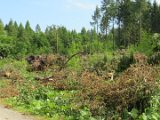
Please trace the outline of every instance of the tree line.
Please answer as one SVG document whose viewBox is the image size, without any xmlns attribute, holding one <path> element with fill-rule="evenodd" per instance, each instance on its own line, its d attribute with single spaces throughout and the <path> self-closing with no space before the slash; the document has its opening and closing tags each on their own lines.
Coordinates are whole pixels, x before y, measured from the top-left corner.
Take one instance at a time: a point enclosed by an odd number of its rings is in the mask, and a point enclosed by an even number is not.
<svg viewBox="0 0 160 120">
<path fill-rule="evenodd" d="M 148 0 L 102 0 L 101 2 L 101 6 L 99 7 L 97 6 L 92 16 L 92 20 L 91 25 L 92 25 L 95 30 L 96 28 L 97 33 L 100 33 L 107 37 L 107 36 L 112 35 L 113 45 L 114 46 L 112 47 L 125 48 L 131 45 L 131 44 L 138 45 L 139 43 L 143 38 L 143 33 L 145 32 L 149 34 L 158 33 L 160 33 L 160 7 L 155 0 L 152 4 L 152 2 Z"/>
<path fill-rule="evenodd" d="M 76 32 L 76 30 L 71 30 L 73 31 L 68 30 L 63 26 L 56 26 L 54 25 L 46 27 L 45 31 L 42 31 L 40 25 L 37 24 L 34 31 L 31 27 L 29 22 L 28 20 L 24 26 L 21 22 L 18 26 L 17 21 L 10 20 L 8 24 L 4 25 L 1 19 L 0 22 L 0 56 L 5 57 L 9 56 L 20 57 L 30 54 L 47 54 L 51 53 L 65 55 L 71 55 L 75 53 L 75 52 L 84 51 L 87 53 L 98 51 L 98 50 L 97 46 L 100 45 L 98 41 L 99 41 L 99 38 L 95 30 L 87 30 L 83 27 L 80 33 Z M 101 44 L 102 49 L 103 48 L 103 44 Z"/>
<path fill-rule="evenodd" d="M 152 3 L 146 0 L 102 0 L 100 8 L 97 6 L 92 16 L 92 21 L 90 22 L 93 27 L 91 30 L 87 30 L 83 27 L 79 33 L 75 30 L 69 30 L 63 26 L 58 26 L 54 25 L 46 27 L 45 31 L 42 31 L 40 26 L 38 23 L 33 31 L 29 21 L 27 21 L 24 26 L 21 22 L 19 25 L 16 21 L 10 20 L 9 23 L 4 25 L 2 20 L 0 20 L 0 56 L 3 57 L 11 56 L 14 57 L 22 57 L 29 54 L 47 54 L 51 53 L 71 56 L 73 54 L 77 52 L 83 51 L 87 54 L 91 54 L 99 52 L 103 52 L 108 50 L 112 51 L 118 49 L 127 48 L 133 45 L 134 47 L 139 46 L 145 48 L 149 47 L 151 41 L 149 41 L 151 35 L 155 33 L 160 33 L 160 7 L 155 1 Z M 147 44 L 144 44 L 143 40 L 148 38 Z M 142 43 L 144 45 L 139 45 Z"/>
</svg>

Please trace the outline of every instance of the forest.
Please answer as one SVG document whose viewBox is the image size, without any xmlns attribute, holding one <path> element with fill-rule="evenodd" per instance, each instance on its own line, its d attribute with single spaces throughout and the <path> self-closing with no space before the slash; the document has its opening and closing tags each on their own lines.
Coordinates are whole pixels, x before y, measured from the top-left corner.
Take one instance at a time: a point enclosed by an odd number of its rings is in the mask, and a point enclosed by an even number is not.
<svg viewBox="0 0 160 120">
<path fill-rule="evenodd" d="M 3 24 L 3 18 L 0 22 L 0 104 L 4 104 L 25 113 L 28 113 L 34 115 L 46 120 L 160 120 L 160 5 L 155 1 L 153 2 L 145 0 L 101 0 L 101 5 L 96 7 L 94 12 L 91 16 L 90 24 L 93 29 L 87 30 L 84 26 L 79 33 L 75 30 L 68 30 L 66 27 L 53 25 L 49 26 L 43 31 L 38 23 L 34 29 L 32 28 L 28 20 L 24 26 L 11 19 L 8 24 Z"/>
</svg>

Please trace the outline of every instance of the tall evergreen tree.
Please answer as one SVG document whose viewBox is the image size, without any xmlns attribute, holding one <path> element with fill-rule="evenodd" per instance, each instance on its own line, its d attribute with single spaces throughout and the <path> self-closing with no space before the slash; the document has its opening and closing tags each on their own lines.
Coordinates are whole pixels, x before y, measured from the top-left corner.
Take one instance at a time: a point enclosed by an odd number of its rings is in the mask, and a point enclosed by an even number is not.
<svg viewBox="0 0 160 120">
<path fill-rule="evenodd" d="M 108 8 L 109 4 L 110 6 L 110 1 L 108 0 L 103 0 L 102 3 L 101 9 L 103 16 L 102 14 L 101 25 L 101 29 L 103 33 L 105 31 L 106 36 L 107 35 L 109 27 L 110 18 L 110 14 Z"/>
<path fill-rule="evenodd" d="M 117 22 L 118 28 L 118 36 L 116 40 L 117 45 L 120 46 L 121 36 L 121 25 L 122 19 L 121 21 L 122 17 L 121 14 L 122 0 L 117 0 L 117 20 L 118 24 Z"/>
<path fill-rule="evenodd" d="M 113 24 L 111 25 L 113 26 L 110 26 L 112 30 L 112 34 L 113 38 L 112 36 L 113 40 L 112 38 L 113 42 L 113 50 L 115 47 L 115 25 L 116 17 L 118 13 L 118 6 L 117 1 L 113 0 L 103 0 L 102 3 L 101 11 L 102 9 L 103 16 L 101 20 L 101 28 L 105 30 L 106 30 L 106 34 L 109 27 L 109 25 Z"/>
<path fill-rule="evenodd" d="M 47 27 L 45 31 L 46 36 L 52 49 L 53 54 L 54 53 L 58 53 L 59 49 L 58 51 L 59 48 L 58 47 L 59 41 L 58 43 L 59 40 L 58 33 L 57 29 L 55 25 L 54 25 Z"/>
<path fill-rule="evenodd" d="M 18 29 L 18 33 L 16 43 L 16 53 L 18 56 L 22 56 L 31 52 L 31 47 L 32 47 L 30 43 L 30 41 L 28 35 L 28 33 L 27 35 L 24 27 L 21 22 Z"/>
<path fill-rule="evenodd" d="M 41 33 L 41 31 L 42 33 L 41 28 L 39 24 L 37 24 L 35 29 L 36 33 Z"/>
<path fill-rule="evenodd" d="M 131 43 L 133 38 L 130 37 L 134 37 L 135 39 L 135 35 L 136 36 L 134 32 L 136 28 L 135 29 L 136 24 L 135 23 L 135 19 L 134 19 L 135 17 L 133 13 L 135 9 L 134 10 L 133 4 L 134 3 L 130 1 L 132 0 L 124 0 L 122 5 L 121 8 L 121 14 L 120 12 L 122 19 L 121 18 L 122 22 L 122 38 L 121 45 L 125 46 L 126 47 Z"/>
<path fill-rule="evenodd" d="M 137 16 L 134 16 L 138 18 L 139 30 L 139 42 L 141 39 L 142 34 L 141 36 L 142 32 L 142 26 L 143 14 L 147 9 L 147 4 L 146 0 L 137 0 L 135 1 L 136 3 L 136 7 L 135 7 L 137 11 L 135 12 L 137 12 Z"/>
<path fill-rule="evenodd" d="M 33 33 L 33 31 L 30 25 L 30 22 L 28 20 L 25 25 L 25 31 L 27 35 L 27 37 L 32 37 Z"/>
<path fill-rule="evenodd" d="M 160 14 L 159 16 L 160 12 L 158 5 L 156 1 L 154 1 L 151 14 L 151 31 L 154 33 L 160 33 L 160 23 L 159 25 L 160 21 Z"/>
<path fill-rule="evenodd" d="M 8 24 L 9 25 L 6 25 L 5 29 L 7 32 L 9 37 L 10 36 L 17 37 L 18 31 L 18 25 L 11 19 Z"/>
<path fill-rule="evenodd" d="M 146 4 L 146 8 L 147 8 L 143 13 L 143 17 L 142 22 L 143 20 L 142 24 L 142 28 L 148 32 L 151 32 L 151 18 L 152 20 L 151 16 L 152 10 L 152 5 L 150 1 L 149 0 Z"/>
<path fill-rule="evenodd" d="M 25 36 L 24 35 L 25 30 L 23 24 L 21 22 L 18 28 L 18 38 L 21 37 Z"/>
<path fill-rule="evenodd" d="M 95 10 L 93 15 L 92 18 L 93 22 L 90 22 L 91 25 L 95 27 L 96 25 L 97 34 L 99 31 L 98 32 L 99 26 L 99 24 L 101 16 L 100 12 L 100 8 L 97 6 L 96 5 L 96 10 Z"/>
<path fill-rule="evenodd" d="M 105 13 L 102 17 L 100 25 L 101 32 L 106 35 L 108 34 L 109 20 L 106 14 Z"/>
</svg>

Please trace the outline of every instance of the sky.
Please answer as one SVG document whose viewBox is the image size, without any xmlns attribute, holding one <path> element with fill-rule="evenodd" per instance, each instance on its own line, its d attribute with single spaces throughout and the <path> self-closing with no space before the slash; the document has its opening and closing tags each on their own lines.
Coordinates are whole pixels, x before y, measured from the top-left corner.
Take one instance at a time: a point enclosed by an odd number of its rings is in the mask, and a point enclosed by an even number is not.
<svg viewBox="0 0 160 120">
<path fill-rule="evenodd" d="M 160 6 L 160 0 L 156 0 L 156 1 Z M 155 0 L 153 0 L 153 1 L 154 1 Z"/>
<path fill-rule="evenodd" d="M 100 1 L 102 0 L 0 0 L 1 7 L 0 8 L 0 19 L 4 22 L 2 23 L 7 24 L 9 21 L 11 19 L 18 22 L 17 23 L 23 22 L 21 23 L 25 24 L 28 19 L 33 30 L 37 24 L 39 24 L 43 30 L 48 26 L 55 25 L 64 26 L 68 29 L 71 30 L 76 29 L 74 30 L 80 31 L 82 27 L 87 27 L 85 28 L 89 29 L 92 27 L 90 25 L 91 17 L 95 9 L 96 5 L 100 5 Z"/>
</svg>

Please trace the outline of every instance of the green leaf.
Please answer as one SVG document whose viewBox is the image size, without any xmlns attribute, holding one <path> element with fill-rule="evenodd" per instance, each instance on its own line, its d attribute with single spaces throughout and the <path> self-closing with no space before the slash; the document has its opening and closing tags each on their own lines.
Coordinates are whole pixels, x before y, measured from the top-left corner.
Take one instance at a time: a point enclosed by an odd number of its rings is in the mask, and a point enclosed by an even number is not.
<svg viewBox="0 0 160 120">
<path fill-rule="evenodd" d="M 145 113 L 143 113 L 142 116 L 142 120 L 147 120 L 147 117 Z"/>
<path fill-rule="evenodd" d="M 138 110 L 134 108 L 133 108 L 131 112 L 129 112 L 129 115 L 134 119 L 136 119 L 138 115 Z"/>
<path fill-rule="evenodd" d="M 152 116 L 152 119 L 154 120 L 158 120 L 159 116 L 160 117 L 158 113 L 154 113 Z"/>
</svg>

